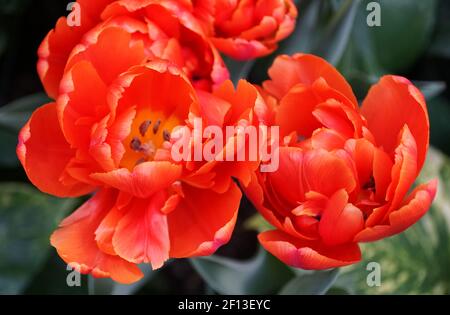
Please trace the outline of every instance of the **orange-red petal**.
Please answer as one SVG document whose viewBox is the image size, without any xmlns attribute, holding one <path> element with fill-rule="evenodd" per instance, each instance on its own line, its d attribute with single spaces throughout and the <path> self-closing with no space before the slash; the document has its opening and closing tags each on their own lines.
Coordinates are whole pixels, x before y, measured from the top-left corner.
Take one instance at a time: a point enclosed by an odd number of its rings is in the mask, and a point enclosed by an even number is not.
<svg viewBox="0 0 450 315">
<path fill-rule="evenodd" d="M 169 250 L 170 246 L 169 239 L 169 233 L 167 220 L 167 216 L 161 211 L 166 201 L 166 194 L 163 192 L 159 192 L 147 199 L 133 199 L 129 205 L 122 210 L 126 212 L 119 221 L 112 239 L 113 248 L 118 255 L 130 262 L 137 263 L 150 263 L 153 269 L 160 268 L 169 257 Z"/>
<path fill-rule="evenodd" d="M 349 203 L 348 202 L 348 194 L 344 189 L 338 191 L 329 199 L 326 207 L 322 215 L 319 225 L 319 233 L 325 245 L 334 246 L 351 242 L 357 233 L 361 231 L 364 227 L 364 221 L 363 214 L 360 209 Z"/>
<path fill-rule="evenodd" d="M 221 246 L 228 242 L 230 238 L 236 222 L 239 205 L 241 197 L 241 193 L 236 184 L 232 184 L 227 192 L 221 194 L 208 190 L 199 189 L 186 185 L 183 186 L 184 198 L 180 200 L 177 208 L 168 215 L 168 219 L 170 236 L 170 257 L 179 258 L 209 255 L 213 253 Z"/>
<path fill-rule="evenodd" d="M 369 128 L 375 138 L 377 145 L 382 146 L 392 157 L 396 148 L 398 135 L 406 123 L 417 143 L 418 159 L 417 175 L 419 173 L 425 160 L 429 139 L 429 122 L 425 99 L 419 90 L 409 81 L 405 78 L 397 76 L 383 76 L 378 84 L 372 87 L 363 103 L 361 110 L 362 114 L 367 120 Z"/>
<path fill-rule="evenodd" d="M 433 180 L 426 184 L 423 184 L 417 187 L 410 195 L 404 203 L 404 205 L 399 209 L 391 212 L 389 216 L 389 221 L 387 225 L 376 225 L 372 227 L 367 227 L 355 236 L 354 242 L 370 242 L 394 235 L 402 232 L 415 223 L 428 211 L 436 194 L 437 188 L 437 180 Z"/>
<path fill-rule="evenodd" d="M 57 249 L 58 253 L 64 261 L 81 273 L 85 274 L 89 273 L 96 277 L 109 277 L 118 282 L 127 284 L 137 281 L 143 277 L 142 273 L 136 265 L 128 262 L 117 256 L 110 255 L 101 251 L 97 245 L 95 238 L 95 231 L 100 223 L 113 206 L 116 200 L 116 193 L 110 190 L 102 190 L 89 200 L 70 216 L 61 223 L 60 228 L 53 233 L 51 237 L 51 244 Z"/>
<path fill-rule="evenodd" d="M 323 78 L 329 86 L 344 95 L 356 108 L 358 103 L 350 86 L 342 75 L 330 64 L 323 59 L 314 55 L 304 54 L 296 54 L 292 56 L 282 55 L 276 58 L 275 61 L 269 70 L 269 75 L 271 80 L 264 82 L 263 86 L 267 91 L 279 99 L 286 95 L 292 87 L 300 83 L 307 86 L 311 86 L 318 78 Z"/>
<path fill-rule="evenodd" d="M 182 170 L 181 165 L 176 165 L 166 161 L 152 161 L 138 164 L 131 173 L 128 169 L 122 168 L 106 173 L 100 173 L 92 174 L 92 178 L 104 183 L 109 186 L 130 194 L 139 198 L 146 198 L 151 197 L 154 193 L 167 188 L 174 182 L 180 178 Z"/>
<path fill-rule="evenodd" d="M 264 248 L 287 265 L 299 268 L 306 269 L 319 270 L 339 267 L 357 263 L 361 258 L 361 253 L 357 243 L 351 243 L 329 247 L 318 241 L 308 241 L 295 238 L 283 232 L 276 230 L 260 233 L 258 239 Z"/>
<path fill-rule="evenodd" d="M 24 126 L 19 135 L 19 142 L 17 148 L 17 154 L 31 182 L 42 191 L 60 197 L 73 197 L 83 195 L 94 189 L 92 187 L 83 183 L 73 180 L 71 184 L 65 184 L 63 180 L 65 169 L 70 160 L 74 157 L 75 151 L 71 149 L 62 132 L 59 123 L 56 111 L 56 103 L 50 103 L 39 108 L 35 111 L 26 125 Z"/>
</svg>

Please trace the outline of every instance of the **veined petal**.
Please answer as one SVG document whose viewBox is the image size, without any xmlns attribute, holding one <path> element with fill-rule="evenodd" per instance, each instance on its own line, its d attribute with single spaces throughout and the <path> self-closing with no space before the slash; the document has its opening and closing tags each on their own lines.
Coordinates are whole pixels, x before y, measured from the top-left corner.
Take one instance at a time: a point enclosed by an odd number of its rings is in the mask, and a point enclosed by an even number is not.
<svg viewBox="0 0 450 315">
<path fill-rule="evenodd" d="M 138 264 L 141 263 L 150 263 L 154 269 L 160 268 L 169 257 L 169 251 L 170 247 L 167 217 L 161 210 L 164 206 L 167 195 L 163 192 L 159 192 L 147 199 L 133 199 L 127 207 L 123 209 L 125 213 L 118 223 L 112 239 L 112 244 L 115 251 L 119 256 L 130 262 Z"/>
<path fill-rule="evenodd" d="M 137 281 L 143 277 L 142 273 L 136 265 L 128 262 L 117 256 L 110 255 L 101 251 L 97 245 L 95 238 L 95 231 L 100 223 L 113 206 L 116 200 L 116 193 L 111 190 L 102 190 L 89 200 L 75 212 L 61 223 L 60 228 L 53 233 L 51 237 L 51 244 L 57 249 L 58 253 L 64 260 L 67 263 L 81 273 L 86 274 L 90 273 L 95 277 L 109 277 L 118 282 L 127 284 Z"/>
</svg>

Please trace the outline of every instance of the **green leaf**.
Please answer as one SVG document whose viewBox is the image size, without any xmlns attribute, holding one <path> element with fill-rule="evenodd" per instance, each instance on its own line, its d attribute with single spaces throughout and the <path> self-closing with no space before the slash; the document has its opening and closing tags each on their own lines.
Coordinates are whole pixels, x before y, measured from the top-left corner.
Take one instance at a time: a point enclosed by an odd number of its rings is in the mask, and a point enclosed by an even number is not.
<svg viewBox="0 0 450 315">
<path fill-rule="evenodd" d="M 253 82 L 258 83 L 266 79 L 268 69 L 276 57 L 281 54 L 310 53 L 318 55 L 326 59 L 333 64 L 337 64 L 341 59 L 349 41 L 360 0 L 347 0 L 336 2 L 325 0 L 306 0 L 297 5 L 299 9 L 299 16 L 297 20 L 297 26 L 291 35 L 279 45 L 279 49 L 271 55 L 257 61 L 251 71 L 250 76 Z"/>
<path fill-rule="evenodd" d="M 275 55 L 282 54 L 292 54 L 300 52 L 307 53 L 312 53 L 327 59 L 330 63 L 335 64 L 340 60 L 349 40 L 357 10 L 360 0 L 345 0 L 337 8 L 327 1 L 318 0 L 306 1 L 300 8 L 300 16 L 298 19 L 298 24 L 293 34 L 285 41 L 280 46 L 280 48 Z"/>
<path fill-rule="evenodd" d="M 432 35 L 436 14 L 437 0 L 418 1 L 414 0 L 379 0 L 381 11 L 381 26 L 368 27 L 367 22 L 368 13 L 367 6 L 372 0 L 364 0 L 359 7 L 356 17 L 350 41 L 339 67 L 348 80 L 361 79 L 365 81 L 369 78 L 404 70 L 411 66 L 424 51 Z"/>
<path fill-rule="evenodd" d="M 82 295 L 88 295 L 88 280 L 86 275 L 80 275 L 80 285 L 69 286 L 67 282 L 68 278 L 72 281 L 74 281 L 74 270 L 67 270 L 67 265 L 58 255 L 55 251 L 50 251 L 50 254 L 46 262 L 36 275 L 31 280 L 22 294 L 29 295 Z"/>
<path fill-rule="evenodd" d="M 19 131 L 28 120 L 35 109 L 49 102 L 51 100 L 46 95 L 42 93 L 38 93 L 21 98 L 14 101 L 0 108 L 0 126 L 8 129 L 14 131 Z"/>
<path fill-rule="evenodd" d="M 279 293 L 281 295 L 322 295 L 326 293 L 331 287 L 337 278 L 339 271 L 338 269 L 334 269 L 330 270 L 324 271 L 319 271 L 297 277 L 288 282 L 281 290 Z"/>
<path fill-rule="evenodd" d="M 449 18 L 450 12 L 450 1 L 445 1 L 443 0 L 439 2 L 438 13 L 439 16 L 437 22 L 435 35 L 429 52 L 434 56 L 445 58 L 450 58 L 450 22 Z"/>
<path fill-rule="evenodd" d="M 427 107 L 429 115 L 430 123 L 430 143 L 448 155 L 450 155 L 449 137 L 450 133 L 450 104 L 445 97 L 437 97 L 428 102 Z"/>
<path fill-rule="evenodd" d="M 261 248 L 260 248 L 256 256 L 249 260 L 244 262 L 217 256 L 203 257 L 190 260 L 193 266 L 211 288 L 221 294 L 274 294 L 288 281 L 294 276 L 293 272 L 285 265 Z"/>
<path fill-rule="evenodd" d="M 336 65 L 341 59 L 348 44 L 353 27 L 357 11 L 360 4 L 360 0 L 346 0 L 335 14 L 326 27 L 322 35 L 319 34 L 319 39 L 313 48 L 312 53 L 316 54 L 328 60 L 331 64 Z"/>
<path fill-rule="evenodd" d="M 141 264 L 140 267 L 144 274 L 144 278 L 137 282 L 129 285 L 120 284 L 108 278 L 95 278 L 91 276 L 88 276 L 88 291 L 90 295 L 131 295 L 135 293 L 141 289 L 145 284 L 153 278 L 156 272 L 152 271 L 148 264 Z"/>
<path fill-rule="evenodd" d="M 0 167 L 9 168 L 18 167 L 19 163 L 16 153 L 16 148 L 18 139 L 16 133 L 11 132 L 8 130 L 4 130 L 0 128 L 0 146 L 2 149 L 0 156 Z"/>
<path fill-rule="evenodd" d="M 255 60 L 243 61 L 239 61 L 223 55 L 223 59 L 230 73 L 230 79 L 233 83 L 236 86 L 241 79 L 247 79 L 248 76 L 255 62 Z"/>
<path fill-rule="evenodd" d="M 441 81 L 413 81 L 413 84 L 419 88 L 423 94 L 426 99 L 428 101 L 438 96 L 443 92 L 445 91 L 446 87 L 446 86 L 445 82 Z"/>
<path fill-rule="evenodd" d="M 16 294 L 21 292 L 36 272 L 40 269 L 48 254 L 50 249 L 49 237 L 60 221 L 74 205 L 75 200 L 60 199 L 46 195 L 25 184 L 13 183 L 0 184 L 0 294 Z"/>
<path fill-rule="evenodd" d="M 391 71 L 397 71 L 405 69 L 412 65 L 424 50 L 430 39 L 433 31 L 436 18 L 437 0 L 420 1 L 412 0 L 380 0 L 382 15 L 381 19 L 382 23 L 382 27 L 372 27 L 370 31 L 379 62 L 385 68 Z"/>
<path fill-rule="evenodd" d="M 2 154 L 0 154 L 0 167 L 9 168 L 17 167 L 19 164 L 16 154 L 16 150 L 18 134 L 20 130 L 26 123 L 35 109 L 42 105 L 43 105 L 51 100 L 43 93 L 38 93 L 18 99 L 0 108 L 0 146 L 2 149 Z"/>
</svg>

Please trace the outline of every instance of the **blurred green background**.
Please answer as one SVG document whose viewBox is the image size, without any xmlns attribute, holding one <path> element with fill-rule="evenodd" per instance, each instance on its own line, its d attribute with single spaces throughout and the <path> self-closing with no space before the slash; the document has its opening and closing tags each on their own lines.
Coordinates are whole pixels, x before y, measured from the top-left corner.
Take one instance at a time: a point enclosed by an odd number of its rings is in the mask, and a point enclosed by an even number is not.
<svg viewBox="0 0 450 315">
<path fill-rule="evenodd" d="M 431 210 L 420 222 L 403 234 L 372 244 L 363 245 L 364 261 L 357 265 L 334 270 L 311 272 L 290 269 L 259 248 L 256 239 L 257 231 L 268 228 L 245 198 L 241 205 L 240 217 L 232 240 L 213 257 L 172 261 L 159 271 L 153 272 L 144 265 L 145 280 L 130 286 L 118 285 L 109 280 L 81 276 L 81 286 L 68 286 L 65 281 L 71 273 L 49 244 L 49 236 L 61 219 L 76 208 L 83 200 L 63 200 L 42 194 L 29 184 L 15 154 L 18 131 L 36 107 L 48 101 L 36 73 L 36 52 L 38 45 L 60 16 L 68 14 L 66 7 L 68 2 L 59 0 L 0 0 L 0 265 L 0 294 L 292 294 L 450 294 L 450 140 L 450 49 L 450 0 L 296 0 L 300 14 L 295 32 L 281 44 L 277 52 L 265 58 L 244 63 L 225 59 L 231 70 L 233 79 L 246 78 L 252 82 L 259 83 L 266 79 L 266 72 L 275 55 L 282 53 L 308 52 L 322 56 L 335 65 L 351 83 L 358 98 L 362 99 L 370 86 L 383 74 L 400 74 L 412 80 L 426 95 L 431 123 L 431 147 L 427 162 L 418 182 L 438 177 L 440 182 L 438 195 Z M 367 284 L 368 262 L 379 262 L 381 270 L 381 285 L 372 287 Z M 367 21 L 369 2 L 379 3 L 381 10 L 381 26 L 369 27 Z"/>
</svg>

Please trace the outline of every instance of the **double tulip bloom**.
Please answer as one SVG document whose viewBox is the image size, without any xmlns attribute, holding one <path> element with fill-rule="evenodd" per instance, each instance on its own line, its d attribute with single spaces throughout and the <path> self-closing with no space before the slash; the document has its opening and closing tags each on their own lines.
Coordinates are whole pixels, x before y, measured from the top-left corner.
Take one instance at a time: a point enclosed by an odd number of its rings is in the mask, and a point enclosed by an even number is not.
<svg viewBox="0 0 450 315">
<path fill-rule="evenodd" d="M 290 35 L 294 28 L 297 15 L 297 10 L 295 4 L 290 0 L 198 0 L 194 2 L 195 6 L 195 10 L 202 21 L 206 21 L 206 30 L 210 35 L 215 46 L 222 52 L 238 60 L 246 60 L 266 55 L 274 51 L 277 47 L 277 43 Z"/>
<path fill-rule="evenodd" d="M 238 183 L 259 211 L 276 229 L 260 234 L 259 240 L 265 248 L 287 264 L 308 269 L 323 269 L 355 263 L 361 258 L 357 242 L 372 241 L 401 232 L 420 218 L 428 209 L 436 191 L 436 182 L 425 184 L 408 193 L 424 162 L 428 144 L 429 127 L 425 102 L 419 91 L 403 77 L 387 76 L 372 88 L 360 109 L 349 85 L 335 69 L 320 58 L 309 55 L 282 56 L 277 58 L 269 73 L 271 79 L 259 87 L 242 80 L 235 89 L 218 51 L 240 59 L 254 58 L 271 52 L 293 29 L 297 11 L 291 1 L 223 1 L 79 0 L 82 25 L 70 27 L 62 17 L 39 48 L 38 72 L 47 92 L 55 101 L 37 109 L 20 133 L 17 154 L 31 182 L 42 191 L 60 197 L 76 197 L 90 194 L 91 198 L 61 223 L 51 237 L 51 242 L 63 259 L 82 273 L 111 278 L 122 283 L 133 283 L 143 276 L 137 264 L 150 263 L 156 270 L 168 259 L 209 255 L 229 240 L 236 221 L 241 195 Z M 270 173 L 259 172 L 260 161 L 175 161 L 170 151 L 179 138 L 193 129 L 196 120 L 201 120 L 203 127 L 254 126 L 280 126 L 279 169 Z M 234 147 L 241 134 L 237 133 L 223 139 L 226 148 Z M 200 139 L 203 145 L 212 139 Z"/>
<path fill-rule="evenodd" d="M 422 217 L 429 208 L 436 192 L 436 181 L 421 185 L 408 193 L 424 163 L 429 141 L 429 123 L 425 101 L 421 93 L 406 78 L 395 76 L 385 76 L 371 88 L 360 109 L 348 82 L 329 64 L 319 57 L 298 54 L 291 57 L 281 56 L 277 58 L 269 71 L 270 79 L 263 84 L 267 99 L 275 103 L 275 122 L 279 127 L 285 144 L 280 150 L 280 168 L 272 173 L 255 173 L 246 193 L 261 213 L 276 229 L 261 233 L 258 240 L 270 252 L 288 265 L 305 269 L 324 269 L 342 266 L 358 262 L 362 258 L 357 242 L 370 242 L 402 232 Z"/>
</svg>

